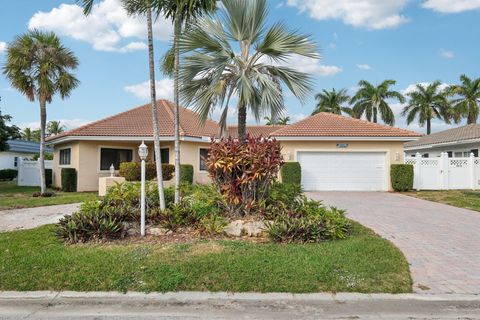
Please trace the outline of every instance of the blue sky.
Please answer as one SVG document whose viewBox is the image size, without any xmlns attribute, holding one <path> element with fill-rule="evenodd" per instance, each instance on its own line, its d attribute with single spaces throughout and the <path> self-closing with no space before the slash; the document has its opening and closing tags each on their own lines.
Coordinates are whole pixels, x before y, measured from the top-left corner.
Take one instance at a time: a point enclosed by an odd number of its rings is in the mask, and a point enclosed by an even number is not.
<svg viewBox="0 0 480 320">
<path fill-rule="evenodd" d="M 396 89 L 403 92 L 416 83 L 426 83 L 438 80 L 448 84 L 457 83 L 460 74 L 464 73 L 471 77 L 480 77 L 478 30 L 480 30 L 480 0 L 270 0 L 270 22 L 283 21 L 292 28 L 311 35 L 318 44 L 322 59 L 317 61 L 294 58 L 291 64 L 301 70 L 314 74 L 316 82 L 311 98 L 304 106 L 287 94 L 286 102 L 288 113 L 294 121 L 309 115 L 314 107 L 313 94 L 325 88 L 347 88 L 353 94 L 357 82 L 362 79 L 377 83 L 385 79 L 397 79 Z M 116 0 L 100 0 L 87 20 L 72 0 L 18 0 L 5 2 L 0 13 L 0 65 L 5 61 L 4 47 L 18 35 L 33 27 L 52 30 L 60 35 L 65 45 L 74 51 L 81 63 L 76 73 L 81 83 L 69 99 L 63 101 L 57 98 L 48 107 L 48 120 L 62 120 L 69 128 L 132 108 L 148 101 L 148 69 L 145 33 L 145 23 L 139 19 L 126 16 Z M 14 123 L 22 127 L 38 125 L 38 103 L 31 103 L 18 93 L 11 89 L 4 76 L 0 74 L 0 107 L 3 113 L 11 114 L 14 118 Z M 169 21 L 159 20 L 156 24 L 156 58 L 159 59 L 169 44 L 172 28 Z M 167 79 L 157 70 L 158 96 L 169 98 L 172 92 L 171 80 Z M 397 116 L 396 126 L 407 127 L 404 120 L 399 116 L 400 105 L 392 104 Z M 440 122 L 434 122 L 434 132 L 448 127 Z M 424 132 L 424 128 L 412 123 L 408 128 Z"/>
</svg>

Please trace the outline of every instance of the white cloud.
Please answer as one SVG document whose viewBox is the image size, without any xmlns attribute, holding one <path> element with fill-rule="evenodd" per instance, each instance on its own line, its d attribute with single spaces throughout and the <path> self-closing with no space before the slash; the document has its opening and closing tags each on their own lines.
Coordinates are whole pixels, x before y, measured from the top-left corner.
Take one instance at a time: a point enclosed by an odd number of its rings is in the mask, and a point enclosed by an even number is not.
<svg viewBox="0 0 480 320">
<path fill-rule="evenodd" d="M 357 64 L 357 66 L 359 69 L 366 70 L 370 70 L 372 69 L 370 65 L 366 64 Z"/>
<path fill-rule="evenodd" d="M 39 11 L 33 15 L 28 24 L 29 29 L 35 28 L 53 31 L 60 35 L 70 37 L 74 39 L 87 42 L 91 44 L 95 50 L 114 52 L 127 52 L 146 49 L 146 43 L 137 41 L 138 39 L 145 40 L 147 35 L 146 24 L 146 20 L 141 17 L 133 17 L 128 15 L 121 5 L 119 0 L 103 0 L 94 6 L 89 16 L 84 16 L 82 8 L 78 5 L 62 4 L 48 12 Z M 154 25 L 154 35 L 156 39 L 165 40 L 169 40 L 172 32 L 172 27 L 170 22 L 160 17 Z"/>
<path fill-rule="evenodd" d="M 0 54 L 6 51 L 7 47 L 7 43 L 5 42 L 1 42 L 0 40 Z"/>
<path fill-rule="evenodd" d="M 329 76 L 334 75 L 342 71 L 342 68 L 334 65 L 322 65 L 319 59 L 315 59 L 301 56 L 293 56 L 280 64 L 294 69 L 298 71 L 320 76 Z"/>
<path fill-rule="evenodd" d="M 417 90 L 416 86 L 418 85 L 416 84 L 410 84 L 404 89 L 400 91 L 403 95 L 407 95 Z M 449 88 L 449 84 L 445 83 L 441 83 L 438 89 L 441 91 L 445 90 L 448 86 Z M 422 82 L 417 84 L 420 85 L 425 88 L 426 87 L 432 83 L 430 82 Z"/>
<path fill-rule="evenodd" d="M 442 49 L 440 52 L 440 56 L 445 59 L 453 59 L 455 57 L 455 53 L 453 51 L 447 50 Z"/>
<path fill-rule="evenodd" d="M 173 80 L 169 79 L 156 80 L 156 93 L 157 99 L 168 99 L 173 100 Z M 150 99 L 150 81 L 146 81 L 141 83 L 133 85 L 125 86 L 124 90 L 134 95 L 138 98 L 142 100 L 146 101 Z"/>
<path fill-rule="evenodd" d="M 60 121 L 61 125 L 66 126 L 64 127 L 68 130 L 73 129 L 87 124 L 91 122 L 83 119 L 49 119 L 46 121 L 57 120 L 55 121 Z M 27 122 L 29 123 L 24 123 L 19 125 L 19 127 L 23 129 L 26 128 L 30 128 L 34 130 L 40 128 L 40 122 Z"/>
<path fill-rule="evenodd" d="M 293 114 L 289 115 L 291 120 L 290 123 L 295 123 L 308 117 L 306 116 L 308 115 L 306 115 L 302 113 L 295 113 L 297 114 Z"/>
<path fill-rule="evenodd" d="M 480 0 L 427 0 L 422 3 L 422 7 L 428 9 L 443 13 L 457 13 L 472 10 L 480 9 Z"/>
<path fill-rule="evenodd" d="M 308 12 L 311 17 L 320 20 L 333 19 L 340 20 L 346 24 L 356 27 L 364 27 L 370 29 L 382 29 L 395 27 L 401 24 L 408 22 L 408 18 L 401 14 L 403 8 L 405 7 L 409 0 L 314 0 L 287 0 L 287 4 L 297 8 L 302 12 Z"/>
</svg>

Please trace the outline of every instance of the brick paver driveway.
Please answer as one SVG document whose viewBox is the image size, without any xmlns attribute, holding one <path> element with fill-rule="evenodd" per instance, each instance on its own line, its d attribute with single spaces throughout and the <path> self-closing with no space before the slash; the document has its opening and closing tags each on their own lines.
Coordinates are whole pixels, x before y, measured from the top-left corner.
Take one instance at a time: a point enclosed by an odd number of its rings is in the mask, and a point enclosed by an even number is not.
<svg viewBox="0 0 480 320">
<path fill-rule="evenodd" d="M 309 192 L 308 196 L 314 199 L 321 200 L 326 204 L 346 209 L 349 217 L 372 229 L 381 236 L 393 242 L 405 255 L 410 264 L 410 268 L 414 283 L 414 291 L 420 293 L 459 293 L 480 294 L 480 212 L 476 212 L 414 198 L 398 194 L 375 192 Z"/>
</svg>

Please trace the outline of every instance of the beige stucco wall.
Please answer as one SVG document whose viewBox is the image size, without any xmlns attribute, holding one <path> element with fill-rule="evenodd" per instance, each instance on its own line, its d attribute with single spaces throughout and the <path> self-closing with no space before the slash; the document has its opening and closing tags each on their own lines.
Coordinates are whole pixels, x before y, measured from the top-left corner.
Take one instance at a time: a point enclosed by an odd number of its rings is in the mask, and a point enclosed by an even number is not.
<svg viewBox="0 0 480 320">
<path fill-rule="evenodd" d="M 348 140 L 346 141 L 280 141 L 282 148 L 282 153 L 286 161 L 297 161 L 297 152 L 304 151 L 321 151 L 344 152 L 358 152 L 362 151 L 379 152 L 385 152 L 387 160 L 386 169 L 388 187 L 391 191 L 390 174 L 390 164 L 403 164 L 404 156 L 404 150 L 403 146 L 404 142 L 398 141 L 356 141 Z M 348 148 L 337 148 L 338 143 L 348 144 Z"/>
<path fill-rule="evenodd" d="M 79 164 L 79 142 L 69 142 L 71 143 L 66 143 L 55 145 L 54 149 L 53 168 L 53 185 L 56 187 L 61 187 L 61 168 L 75 168 L 78 172 Z M 72 149 L 71 150 L 71 160 L 69 165 L 59 165 L 59 154 L 60 150 L 68 148 Z"/>
</svg>

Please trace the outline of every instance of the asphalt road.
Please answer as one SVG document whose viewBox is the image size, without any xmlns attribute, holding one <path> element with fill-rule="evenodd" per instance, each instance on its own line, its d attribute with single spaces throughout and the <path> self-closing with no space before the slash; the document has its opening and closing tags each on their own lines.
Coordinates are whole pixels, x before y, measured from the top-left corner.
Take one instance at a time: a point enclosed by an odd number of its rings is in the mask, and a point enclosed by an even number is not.
<svg viewBox="0 0 480 320">
<path fill-rule="evenodd" d="M 142 294 L 94 293 L 87 294 L 79 293 L 32 293 L 28 294 L 0 293 L 0 319 L 169 319 L 274 319 L 278 320 L 289 319 L 480 319 L 480 296 L 465 296 L 379 295 L 339 294 L 335 296 L 327 294 L 298 295 L 284 294 L 237 294 L 233 295 L 222 293 L 217 294 L 205 293 Z"/>
</svg>

